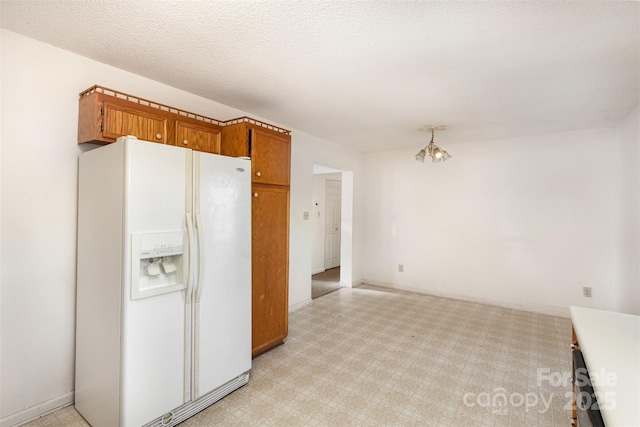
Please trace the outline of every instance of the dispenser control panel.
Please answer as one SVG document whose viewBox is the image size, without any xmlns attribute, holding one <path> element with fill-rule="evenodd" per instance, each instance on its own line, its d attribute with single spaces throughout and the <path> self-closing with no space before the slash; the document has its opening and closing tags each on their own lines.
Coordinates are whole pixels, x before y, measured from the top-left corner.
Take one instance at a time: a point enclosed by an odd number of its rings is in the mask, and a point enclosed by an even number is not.
<svg viewBox="0 0 640 427">
<path fill-rule="evenodd" d="M 144 259 L 182 254 L 183 250 L 183 232 L 179 231 L 174 232 L 152 233 L 142 235 L 140 245 L 140 258 Z"/>
</svg>

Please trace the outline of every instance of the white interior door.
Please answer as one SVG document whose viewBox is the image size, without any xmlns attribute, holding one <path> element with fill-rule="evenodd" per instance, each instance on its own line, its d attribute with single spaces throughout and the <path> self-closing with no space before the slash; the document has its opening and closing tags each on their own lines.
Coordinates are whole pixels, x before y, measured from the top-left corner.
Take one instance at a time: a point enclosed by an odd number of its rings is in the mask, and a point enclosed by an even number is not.
<svg viewBox="0 0 640 427">
<path fill-rule="evenodd" d="M 333 180 L 326 180 L 325 195 L 325 204 L 326 208 L 325 215 L 325 270 L 340 266 L 340 256 L 341 216 L 341 182 Z"/>
</svg>

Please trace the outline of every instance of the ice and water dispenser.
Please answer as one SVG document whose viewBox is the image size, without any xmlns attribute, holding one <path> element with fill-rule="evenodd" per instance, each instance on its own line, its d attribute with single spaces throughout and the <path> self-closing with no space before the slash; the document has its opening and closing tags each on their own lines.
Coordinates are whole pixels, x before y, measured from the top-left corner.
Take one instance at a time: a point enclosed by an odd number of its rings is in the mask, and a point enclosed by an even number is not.
<svg viewBox="0 0 640 427">
<path fill-rule="evenodd" d="M 186 289 L 186 258 L 184 251 L 185 233 L 181 231 L 167 231 L 151 233 L 132 233 L 132 274 L 131 299 L 134 300 Z"/>
</svg>

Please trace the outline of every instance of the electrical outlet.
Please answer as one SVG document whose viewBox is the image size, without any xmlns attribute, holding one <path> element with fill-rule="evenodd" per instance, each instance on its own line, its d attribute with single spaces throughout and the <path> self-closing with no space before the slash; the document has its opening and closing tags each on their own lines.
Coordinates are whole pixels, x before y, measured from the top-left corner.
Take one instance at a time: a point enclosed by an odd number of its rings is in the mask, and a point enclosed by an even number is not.
<svg viewBox="0 0 640 427">
<path fill-rule="evenodd" d="M 398 270 L 399 272 L 403 272 L 404 271 L 404 267 L 403 264 L 399 264 L 398 266 Z"/>
<path fill-rule="evenodd" d="M 583 296 L 586 297 L 591 298 L 592 296 L 592 288 L 590 287 L 583 287 Z"/>
</svg>

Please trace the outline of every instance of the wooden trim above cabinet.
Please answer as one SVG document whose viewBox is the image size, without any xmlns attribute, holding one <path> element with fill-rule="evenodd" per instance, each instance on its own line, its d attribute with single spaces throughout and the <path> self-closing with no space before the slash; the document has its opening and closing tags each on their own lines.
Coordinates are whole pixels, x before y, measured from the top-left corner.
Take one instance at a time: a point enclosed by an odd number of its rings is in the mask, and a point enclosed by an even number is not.
<svg viewBox="0 0 640 427">
<path fill-rule="evenodd" d="M 292 131 L 272 125 L 246 116 L 237 118 L 228 120 L 222 123 L 224 126 L 228 126 L 235 125 L 242 123 L 246 123 L 254 127 L 268 129 L 268 130 L 286 135 L 290 135 Z"/>
<path fill-rule="evenodd" d="M 106 88 L 98 85 L 95 85 L 90 88 L 80 93 L 80 99 L 90 96 L 97 93 L 100 94 L 131 103 L 143 108 L 151 108 L 159 113 L 168 113 L 177 115 L 188 119 L 192 119 L 219 126 L 224 126 L 225 122 L 206 116 L 190 112 L 142 98 L 111 89 Z"/>
</svg>

